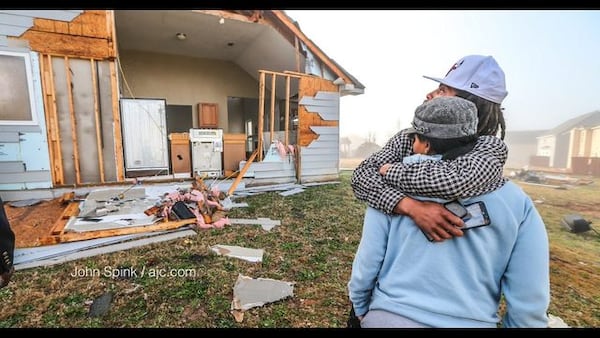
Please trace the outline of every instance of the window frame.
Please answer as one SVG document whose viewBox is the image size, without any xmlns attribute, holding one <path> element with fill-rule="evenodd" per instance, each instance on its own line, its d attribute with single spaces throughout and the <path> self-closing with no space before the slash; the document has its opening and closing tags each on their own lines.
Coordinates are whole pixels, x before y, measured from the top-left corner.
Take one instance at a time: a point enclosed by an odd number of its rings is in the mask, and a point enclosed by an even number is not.
<svg viewBox="0 0 600 338">
<path fill-rule="evenodd" d="M 35 100 L 35 93 L 33 84 L 32 61 L 30 52 L 22 51 L 13 51 L 4 49 L 0 49 L 0 56 L 5 56 L 3 55 L 21 57 L 24 59 L 26 80 L 27 82 L 26 86 L 28 91 L 29 103 L 31 115 L 31 119 L 27 120 L 4 120 L 0 119 L 0 126 L 7 125 L 5 126 L 16 125 L 39 125 L 38 117 Z"/>
</svg>

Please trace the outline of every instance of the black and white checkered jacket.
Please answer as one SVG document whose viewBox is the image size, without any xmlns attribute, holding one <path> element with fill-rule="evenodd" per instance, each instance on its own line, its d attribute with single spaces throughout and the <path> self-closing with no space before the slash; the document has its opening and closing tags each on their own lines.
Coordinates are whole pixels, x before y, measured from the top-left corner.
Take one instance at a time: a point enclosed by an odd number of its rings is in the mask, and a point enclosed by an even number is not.
<svg viewBox="0 0 600 338">
<path fill-rule="evenodd" d="M 412 154 L 412 141 L 404 131 L 400 131 L 388 141 L 382 149 L 368 157 L 354 170 L 351 180 L 351 185 L 355 194 L 358 199 L 366 202 L 370 206 L 391 215 L 397 203 L 407 195 L 424 196 L 442 198 L 447 200 L 476 196 L 490 192 L 503 186 L 507 180 L 503 175 L 503 167 L 506 161 L 508 152 L 507 146 L 500 138 L 493 136 L 480 136 L 474 148 L 468 153 L 453 160 L 429 161 L 407 165 L 401 162 L 404 157 Z M 394 164 L 386 172 L 385 178 L 379 174 L 379 168 L 386 163 Z"/>
</svg>

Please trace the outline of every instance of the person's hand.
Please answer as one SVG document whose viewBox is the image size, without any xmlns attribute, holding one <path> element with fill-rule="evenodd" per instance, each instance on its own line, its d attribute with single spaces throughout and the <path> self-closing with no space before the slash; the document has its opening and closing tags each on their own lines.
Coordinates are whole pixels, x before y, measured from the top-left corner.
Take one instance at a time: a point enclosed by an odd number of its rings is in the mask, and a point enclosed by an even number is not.
<svg viewBox="0 0 600 338">
<path fill-rule="evenodd" d="M 0 288 L 2 288 L 8 285 L 14 272 L 14 265 L 10 270 L 0 274 Z"/>
<path fill-rule="evenodd" d="M 385 176 L 387 171 L 392 165 L 393 164 L 387 163 L 385 164 L 384 165 L 380 167 L 379 172 L 382 176 Z"/>
<path fill-rule="evenodd" d="M 459 229 L 464 225 L 464 221 L 445 208 L 442 204 L 429 201 L 420 201 L 407 197 L 403 197 L 394 209 L 395 213 L 409 216 L 423 232 L 435 241 L 439 242 L 456 237 L 463 236 L 463 231 Z"/>
</svg>

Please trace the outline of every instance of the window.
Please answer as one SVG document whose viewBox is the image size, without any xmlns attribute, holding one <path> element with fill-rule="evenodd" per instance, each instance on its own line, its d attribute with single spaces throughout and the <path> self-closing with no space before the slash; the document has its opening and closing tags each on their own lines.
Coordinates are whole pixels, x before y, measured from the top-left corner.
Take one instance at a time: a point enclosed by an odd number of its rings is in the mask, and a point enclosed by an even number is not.
<svg viewBox="0 0 600 338">
<path fill-rule="evenodd" d="M 34 104 L 31 63 L 31 59 L 29 53 L 25 52 L 20 52 L 0 51 L 0 125 L 33 125 L 37 124 L 37 117 Z"/>
</svg>

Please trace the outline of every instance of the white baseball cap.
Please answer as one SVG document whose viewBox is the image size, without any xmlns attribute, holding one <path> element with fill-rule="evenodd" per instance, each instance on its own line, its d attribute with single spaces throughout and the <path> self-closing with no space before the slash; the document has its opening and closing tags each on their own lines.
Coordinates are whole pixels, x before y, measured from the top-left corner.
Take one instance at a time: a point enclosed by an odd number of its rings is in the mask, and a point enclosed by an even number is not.
<svg viewBox="0 0 600 338">
<path fill-rule="evenodd" d="M 464 57 L 455 63 L 448 72 L 443 79 L 426 76 L 422 76 L 427 78 L 456 89 L 463 90 L 493 102 L 500 104 L 507 95 L 504 72 L 492 56 L 474 55 L 470 55 Z"/>
</svg>

